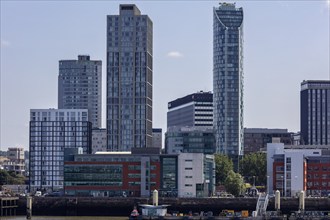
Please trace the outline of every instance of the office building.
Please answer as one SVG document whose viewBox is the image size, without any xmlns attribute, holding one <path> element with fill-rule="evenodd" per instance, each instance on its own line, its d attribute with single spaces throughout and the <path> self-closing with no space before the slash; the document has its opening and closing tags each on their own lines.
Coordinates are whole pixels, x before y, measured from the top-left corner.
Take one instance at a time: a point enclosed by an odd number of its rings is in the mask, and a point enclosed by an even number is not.
<svg viewBox="0 0 330 220">
<path fill-rule="evenodd" d="M 201 92 L 194 93 L 181 98 L 175 100 L 168 103 L 167 122 L 167 127 L 169 128 L 175 126 L 179 127 L 188 126 L 194 126 L 198 127 L 203 126 L 208 126 L 213 127 L 213 96 L 211 92 L 205 92 L 201 91 Z"/>
<path fill-rule="evenodd" d="M 282 143 L 269 143 L 267 146 L 267 184 L 268 192 L 272 194 L 277 190 L 281 191 L 281 195 L 287 197 L 296 196 L 301 190 L 306 191 L 306 196 L 327 196 L 330 192 L 330 183 L 328 178 L 330 175 L 330 145 L 285 145 Z"/>
<path fill-rule="evenodd" d="M 82 148 L 84 153 L 91 153 L 91 134 L 92 124 L 88 120 L 88 109 L 30 109 L 30 144 L 29 148 L 30 156 L 30 178 L 29 180 L 31 192 L 42 189 L 48 191 L 57 190 L 63 187 L 64 150 L 68 148 Z"/>
<path fill-rule="evenodd" d="M 182 153 L 178 155 L 178 197 L 207 197 L 213 195 L 215 190 L 215 164 L 213 155 L 208 155 L 201 153 Z"/>
<path fill-rule="evenodd" d="M 153 128 L 152 131 L 152 146 L 153 148 L 157 148 L 162 149 L 162 129 L 160 128 Z"/>
<path fill-rule="evenodd" d="M 237 8 L 234 3 L 220 3 L 220 7 L 215 7 L 213 11 L 213 109 L 214 120 L 213 123 L 215 133 L 217 153 L 221 153 L 227 155 L 232 158 L 235 166 L 237 169 L 239 156 L 243 155 L 243 68 L 243 8 Z"/>
<path fill-rule="evenodd" d="M 75 155 L 73 160 L 65 162 L 65 192 L 69 195 L 94 196 L 111 197 L 116 196 L 149 197 L 151 191 L 160 187 L 159 179 L 160 162 L 159 155 L 134 155 L 129 152 L 102 152 L 90 155 Z"/>
<path fill-rule="evenodd" d="M 293 145 L 294 143 L 293 137 L 293 133 L 288 131 L 287 129 L 277 129 L 257 128 L 244 128 L 244 154 L 254 153 L 257 152 L 262 151 L 266 151 L 267 143 L 272 143 L 273 138 L 279 138 L 280 142 L 285 144 L 286 145 Z"/>
<path fill-rule="evenodd" d="M 24 148 L 14 147 L 12 148 L 8 148 L 7 153 L 8 160 L 9 159 L 13 161 L 19 161 L 24 162 L 25 158 L 24 152 Z"/>
<path fill-rule="evenodd" d="M 195 154 L 190 154 L 186 153 L 170 155 L 152 154 L 136 154 L 129 152 L 103 152 L 90 155 L 85 154 L 81 155 L 77 154 L 65 161 L 64 175 L 65 179 L 64 189 L 66 194 L 72 196 L 116 197 L 149 197 L 154 189 L 159 190 L 159 196 L 176 197 L 206 197 L 210 195 L 214 192 L 215 180 L 215 164 L 213 155 Z"/>
<path fill-rule="evenodd" d="M 301 143 L 307 145 L 313 145 L 315 144 L 326 145 L 330 144 L 330 80 L 309 80 L 301 82 L 300 103 L 300 109 Z"/>
<path fill-rule="evenodd" d="M 59 63 L 58 90 L 58 109 L 88 109 L 88 114 L 89 116 L 88 121 L 92 122 L 92 126 L 95 128 L 100 128 L 101 126 L 102 93 L 102 62 L 99 60 L 90 60 L 90 56 L 84 55 L 79 55 L 77 60 L 60 60 Z"/>
<path fill-rule="evenodd" d="M 153 68 L 152 64 L 153 58 L 153 23 L 147 15 L 143 15 L 135 5 L 127 4 L 119 6 L 120 11 L 119 15 L 108 15 L 107 18 L 107 111 L 107 146 L 109 151 L 129 151 L 132 147 L 141 148 L 152 147 L 152 86 Z"/>
<path fill-rule="evenodd" d="M 97 128 L 93 128 L 92 131 L 92 152 L 93 154 L 97 152 L 103 152 L 107 151 L 107 133 L 106 129 Z"/>
<path fill-rule="evenodd" d="M 183 152 L 184 153 L 194 153 L 215 154 L 215 140 L 213 131 L 213 127 L 169 127 L 165 135 L 165 152 L 168 154 L 179 153 Z"/>
</svg>

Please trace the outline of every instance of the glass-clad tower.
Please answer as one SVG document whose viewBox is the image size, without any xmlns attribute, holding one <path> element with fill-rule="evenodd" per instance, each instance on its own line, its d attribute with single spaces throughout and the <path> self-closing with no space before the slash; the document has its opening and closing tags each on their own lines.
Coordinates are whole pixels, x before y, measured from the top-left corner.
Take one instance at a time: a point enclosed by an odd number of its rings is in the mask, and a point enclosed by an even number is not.
<svg viewBox="0 0 330 220">
<path fill-rule="evenodd" d="M 217 153 L 226 154 L 232 158 L 237 169 L 237 164 L 239 156 L 243 154 L 243 67 L 243 8 L 236 8 L 235 4 L 229 3 L 220 3 L 220 7 L 215 7 L 213 11 L 213 84 L 213 98 L 214 114 L 213 123 L 216 139 L 216 149 Z"/>
<path fill-rule="evenodd" d="M 120 5 L 120 15 L 107 15 L 107 147 L 109 151 L 128 151 L 132 148 L 143 148 L 152 146 L 152 81 L 153 69 L 152 65 L 153 57 L 153 44 L 152 40 L 153 34 L 153 25 L 151 20 L 147 15 L 143 15 L 135 5 L 129 4 Z"/>
</svg>

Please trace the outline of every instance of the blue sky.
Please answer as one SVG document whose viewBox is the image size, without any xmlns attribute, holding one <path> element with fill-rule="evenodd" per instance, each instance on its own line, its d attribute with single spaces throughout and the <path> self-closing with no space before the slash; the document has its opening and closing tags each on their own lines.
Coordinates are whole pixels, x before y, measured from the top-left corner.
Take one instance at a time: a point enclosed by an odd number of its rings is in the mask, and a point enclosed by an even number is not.
<svg viewBox="0 0 330 220">
<path fill-rule="evenodd" d="M 166 130 L 166 121 L 167 103 L 175 99 L 201 90 L 212 91 L 212 38 L 213 8 L 220 1 L 199 1 L 1 1 L 1 122 L 0 149 L 5 150 L 9 147 L 21 146 L 28 149 L 29 133 L 29 110 L 36 108 L 57 108 L 57 87 L 58 61 L 62 59 L 76 59 L 79 54 L 89 54 L 92 59 L 103 61 L 103 124 L 105 128 L 105 97 L 106 15 L 119 13 L 119 3 L 135 3 L 143 14 L 147 14 L 153 22 L 154 59 L 153 104 L 153 127 L 160 127 Z M 300 82 L 309 79 L 329 79 L 330 68 L 329 21 L 330 4 L 328 0 L 297 1 L 237 1 L 235 6 L 244 8 L 244 127 L 277 128 L 285 128 L 295 132 L 300 130 Z"/>
</svg>

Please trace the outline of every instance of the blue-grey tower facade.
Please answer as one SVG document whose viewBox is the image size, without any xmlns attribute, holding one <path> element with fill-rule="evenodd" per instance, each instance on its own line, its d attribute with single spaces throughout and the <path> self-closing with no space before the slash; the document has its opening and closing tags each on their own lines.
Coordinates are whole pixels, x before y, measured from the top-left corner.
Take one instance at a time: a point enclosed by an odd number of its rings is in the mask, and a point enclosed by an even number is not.
<svg viewBox="0 0 330 220">
<path fill-rule="evenodd" d="M 107 147 L 109 151 L 128 151 L 134 148 L 143 148 L 152 146 L 152 104 L 153 50 L 153 25 L 151 19 L 146 15 L 142 15 L 139 9 L 133 4 L 120 5 L 120 15 L 107 15 Z"/>
<path fill-rule="evenodd" d="M 220 3 L 220 7 L 215 7 L 213 11 L 213 86 L 213 104 L 214 112 L 213 123 L 216 140 L 216 152 L 230 156 L 233 160 L 237 168 L 238 157 L 243 154 L 243 72 L 243 8 L 236 8 L 235 4 L 229 3 Z"/>
</svg>

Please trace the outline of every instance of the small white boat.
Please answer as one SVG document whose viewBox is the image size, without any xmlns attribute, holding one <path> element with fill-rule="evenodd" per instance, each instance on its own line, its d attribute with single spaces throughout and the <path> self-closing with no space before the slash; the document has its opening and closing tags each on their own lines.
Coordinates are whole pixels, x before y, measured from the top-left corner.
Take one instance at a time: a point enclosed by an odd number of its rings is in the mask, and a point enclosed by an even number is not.
<svg viewBox="0 0 330 220">
<path fill-rule="evenodd" d="M 141 204 L 143 205 L 140 205 L 142 212 L 142 216 L 154 217 L 165 216 L 167 213 L 167 207 L 170 205 L 158 205 L 158 206 L 146 204 Z"/>
</svg>

